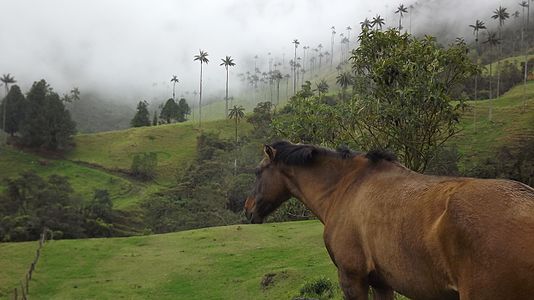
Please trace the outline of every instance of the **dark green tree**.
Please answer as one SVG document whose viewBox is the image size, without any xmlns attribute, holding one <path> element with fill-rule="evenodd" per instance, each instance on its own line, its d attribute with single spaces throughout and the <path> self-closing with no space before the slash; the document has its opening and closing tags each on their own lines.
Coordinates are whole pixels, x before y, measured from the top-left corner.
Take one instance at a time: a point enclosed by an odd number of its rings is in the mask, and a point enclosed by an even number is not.
<svg viewBox="0 0 534 300">
<path fill-rule="evenodd" d="M 188 104 L 185 98 L 181 98 L 179 101 L 178 105 L 177 103 L 178 110 L 177 121 L 180 122 L 184 122 L 187 120 L 187 116 L 191 113 L 191 109 Z"/>
<path fill-rule="evenodd" d="M 153 115 L 152 126 L 157 126 L 158 124 L 158 120 L 157 111 L 155 110 Z"/>
<path fill-rule="evenodd" d="M 72 138 L 76 130 L 76 126 L 59 95 L 51 89 L 44 79 L 34 83 L 27 96 L 27 106 L 23 123 L 20 130 L 23 144 L 32 147 L 42 147 L 53 150 L 65 148 L 71 144 Z"/>
<path fill-rule="evenodd" d="M 253 110 L 252 114 L 247 117 L 247 122 L 253 125 L 253 133 L 255 136 L 264 138 L 270 136 L 270 125 L 272 121 L 273 114 L 272 110 L 273 106 L 270 102 L 259 102 Z"/>
<path fill-rule="evenodd" d="M 140 101 L 137 106 L 137 110 L 135 115 L 133 119 L 131 121 L 131 126 L 134 127 L 150 126 L 150 121 L 148 107 L 148 102 L 144 101 Z"/>
<path fill-rule="evenodd" d="M 17 132 L 18 132 L 24 119 L 25 112 L 26 108 L 26 100 L 20 89 L 18 85 L 13 85 L 7 95 L 4 99 L 0 108 L 1 111 L 6 111 L 5 122 L 2 115 L 2 122 L 0 122 L 6 128 L 2 127 L 5 132 L 10 134 L 12 137 Z M 5 109 L 6 103 L 10 104 Z"/>
<path fill-rule="evenodd" d="M 177 120 L 179 115 L 179 107 L 177 103 L 171 98 L 166 101 L 166 102 L 161 111 L 160 115 L 160 119 L 164 120 L 166 123 L 170 124 L 173 120 Z"/>
</svg>

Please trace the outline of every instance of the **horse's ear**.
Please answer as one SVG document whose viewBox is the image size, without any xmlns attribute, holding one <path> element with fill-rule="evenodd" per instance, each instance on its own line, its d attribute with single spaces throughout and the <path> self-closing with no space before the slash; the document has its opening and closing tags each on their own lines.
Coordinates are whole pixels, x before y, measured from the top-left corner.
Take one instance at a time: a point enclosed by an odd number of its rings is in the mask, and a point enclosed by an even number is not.
<svg viewBox="0 0 534 300">
<path fill-rule="evenodd" d="M 276 153 L 276 148 L 275 150 L 272 146 L 265 144 L 264 145 L 264 153 L 267 158 L 271 161 L 273 161 L 275 157 Z"/>
</svg>

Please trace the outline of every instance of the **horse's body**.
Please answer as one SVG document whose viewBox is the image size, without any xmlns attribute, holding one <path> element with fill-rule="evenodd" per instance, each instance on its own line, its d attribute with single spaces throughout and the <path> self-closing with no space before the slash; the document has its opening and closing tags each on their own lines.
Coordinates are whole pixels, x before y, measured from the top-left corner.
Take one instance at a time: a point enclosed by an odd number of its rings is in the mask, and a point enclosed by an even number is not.
<svg viewBox="0 0 534 300">
<path fill-rule="evenodd" d="M 329 253 L 338 270 L 341 286 L 347 299 L 367 299 L 369 285 L 373 287 L 375 299 L 393 299 L 393 290 L 414 299 L 534 299 L 534 189 L 515 181 L 427 176 L 409 170 L 386 156 L 340 154 L 313 146 L 278 143 L 266 149 L 269 156 L 262 164 L 254 197 L 248 199 L 246 209 L 253 221 L 258 222 L 290 196 L 297 197 L 315 213 L 324 225 L 324 240 Z"/>
</svg>

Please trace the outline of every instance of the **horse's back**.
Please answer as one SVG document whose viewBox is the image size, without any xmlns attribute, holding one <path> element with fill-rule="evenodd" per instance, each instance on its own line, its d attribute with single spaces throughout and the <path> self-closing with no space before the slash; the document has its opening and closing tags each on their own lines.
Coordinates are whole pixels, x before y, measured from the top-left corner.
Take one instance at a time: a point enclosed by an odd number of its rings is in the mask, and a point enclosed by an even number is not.
<svg viewBox="0 0 534 300">
<path fill-rule="evenodd" d="M 534 189 L 520 183 L 506 180 L 490 180 L 466 179 L 446 201 L 446 210 L 437 222 L 436 240 L 442 252 L 442 258 L 449 269 L 452 278 L 456 281 L 459 292 L 470 298 L 499 298 L 530 299 L 534 294 Z"/>
</svg>

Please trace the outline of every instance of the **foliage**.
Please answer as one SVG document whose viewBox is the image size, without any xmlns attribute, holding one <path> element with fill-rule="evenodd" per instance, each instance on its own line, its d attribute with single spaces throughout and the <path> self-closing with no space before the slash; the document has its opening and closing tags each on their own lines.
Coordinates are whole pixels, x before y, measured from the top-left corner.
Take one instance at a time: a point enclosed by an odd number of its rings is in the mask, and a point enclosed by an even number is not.
<svg viewBox="0 0 534 300">
<path fill-rule="evenodd" d="M 135 115 L 131 121 L 131 126 L 134 127 L 150 126 L 151 124 L 149 116 L 148 106 L 148 102 L 144 101 L 140 101 L 137 106 L 137 110 Z"/>
<path fill-rule="evenodd" d="M 139 153 L 134 155 L 131 166 L 130 171 L 131 175 L 137 178 L 144 180 L 149 180 L 154 179 L 156 175 L 157 161 L 157 153 L 153 152 L 146 153 Z"/>
<path fill-rule="evenodd" d="M 254 127 L 252 134 L 257 137 L 266 137 L 270 136 L 270 125 L 272 121 L 273 114 L 272 110 L 273 106 L 271 102 L 261 102 L 253 109 L 253 113 L 247 117 L 247 121 Z"/>
<path fill-rule="evenodd" d="M 171 98 L 166 101 L 160 113 L 160 119 L 165 120 L 165 122 L 170 124 L 173 119 L 177 119 L 178 115 L 179 108 L 177 103 L 174 101 L 175 100 Z"/>
<path fill-rule="evenodd" d="M 18 85 L 13 85 L 10 89 L 8 94 L 3 100 L 0 106 L 0 111 L 3 112 L 7 101 L 5 129 L 1 127 L 4 125 L 3 118 L 3 114 L 0 114 L 0 128 L 4 129 L 4 131 L 12 136 L 19 131 L 24 121 L 26 111 L 27 107 L 26 99 L 22 93 Z"/>
<path fill-rule="evenodd" d="M 452 104 L 451 92 L 454 87 L 477 71 L 476 66 L 469 61 L 465 44 L 457 44 L 445 49 L 440 47 L 433 38 L 429 37 L 420 40 L 394 30 L 384 32 L 365 31 L 360 35 L 361 46 L 352 52 L 353 72 L 366 84 L 348 101 L 342 101 L 335 105 L 325 103 L 316 97 L 294 97 L 289 104 L 288 113 L 280 116 L 273 122 L 276 133 L 295 141 L 309 142 L 334 147 L 345 144 L 364 150 L 377 149 L 389 149 L 396 152 L 403 163 L 413 170 L 424 171 L 428 163 L 440 146 L 459 131 L 457 124 L 465 103 Z"/>
<path fill-rule="evenodd" d="M 73 191 L 66 177 L 51 175 L 47 180 L 31 172 L 21 174 L 18 178 L 6 180 L 6 189 L 0 196 L 0 241 L 15 241 L 36 240 L 45 228 L 55 232 L 55 238 L 77 238 L 107 236 L 111 236 L 116 233 L 112 225 L 108 222 L 112 221 L 112 208 L 107 191 L 103 190 L 97 191 L 93 200 L 85 208 L 82 200 L 73 195 Z"/>
<path fill-rule="evenodd" d="M 183 122 L 187 120 L 187 116 L 191 113 L 191 109 L 188 104 L 185 98 L 181 98 L 178 103 L 178 114 L 177 118 L 176 118 L 178 122 Z"/>
<path fill-rule="evenodd" d="M 317 279 L 306 283 L 301 287 L 300 292 L 300 296 L 311 297 L 317 297 L 320 299 L 331 299 L 334 295 L 336 287 L 331 280 L 325 277 L 321 277 Z"/>
<path fill-rule="evenodd" d="M 20 130 L 23 144 L 30 147 L 42 147 L 53 150 L 65 148 L 71 144 L 72 136 L 75 132 L 75 128 L 76 124 L 71 120 L 70 114 L 61 100 L 58 94 L 51 89 L 44 79 L 33 84 L 27 96 L 27 103 L 26 110 L 24 114 L 25 117 Z"/>
</svg>

